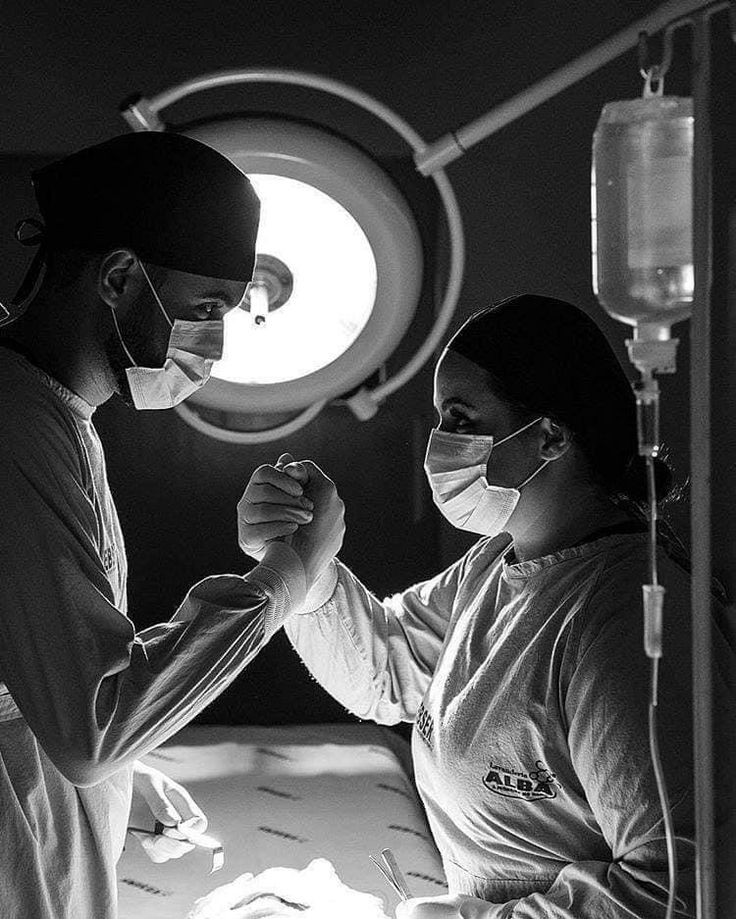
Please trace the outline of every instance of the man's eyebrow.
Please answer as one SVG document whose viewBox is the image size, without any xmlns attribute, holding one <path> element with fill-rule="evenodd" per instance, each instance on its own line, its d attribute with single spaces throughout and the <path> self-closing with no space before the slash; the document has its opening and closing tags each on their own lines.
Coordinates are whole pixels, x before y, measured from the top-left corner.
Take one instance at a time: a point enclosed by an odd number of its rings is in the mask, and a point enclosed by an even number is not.
<svg viewBox="0 0 736 919">
<path fill-rule="evenodd" d="M 239 298 L 233 295 L 231 291 L 221 288 L 212 288 L 200 293 L 196 295 L 196 299 L 201 301 L 210 300 L 220 301 L 227 309 L 232 309 L 238 306 L 243 300 L 244 294 Z"/>
<path fill-rule="evenodd" d="M 229 303 L 231 299 L 230 293 L 224 289 L 220 288 L 213 288 L 197 294 L 197 299 L 219 299 L 226 303 Z"/>
</svg>

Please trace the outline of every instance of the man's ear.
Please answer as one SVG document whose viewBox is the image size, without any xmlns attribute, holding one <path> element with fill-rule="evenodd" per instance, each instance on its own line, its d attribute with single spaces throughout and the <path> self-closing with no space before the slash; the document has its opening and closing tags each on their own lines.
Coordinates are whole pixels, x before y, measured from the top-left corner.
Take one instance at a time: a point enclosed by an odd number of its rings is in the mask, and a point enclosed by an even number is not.
<svg viewBox="0 0 736 919">
<path fill-rule="evenodd" d="M 566 426 L 561 425 L 546 416 L 541 423 L 543 439 L 540 449 L 540 459 L 552 461 L 561 458 L 571 447 L 574 439 L 571 431 Z"/>
<path fill-rule="evenodd" d="M 142 285 L 142 274 L 140 270 L 138 259 L 133 251 L 126 249 L 118 249 L 108 253 L 101 259 L 97 276 L 97 292 L 101 299 L 111 307 L 116 308 L 138 294 Z"/>
</svg>

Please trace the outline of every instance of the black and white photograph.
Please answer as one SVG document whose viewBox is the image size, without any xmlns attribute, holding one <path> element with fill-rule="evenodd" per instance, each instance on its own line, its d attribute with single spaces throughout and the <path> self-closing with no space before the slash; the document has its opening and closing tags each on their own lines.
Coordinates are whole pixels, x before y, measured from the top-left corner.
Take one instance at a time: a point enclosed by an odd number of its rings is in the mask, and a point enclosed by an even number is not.
<svg viewBox="0 0 736 919">
<path fill-rule="evenodd" d="M 0 919 L 637 919 L 736 918 L 736 156 L 736 0 L 67 0 L 4 1 L 0 14 Z"/>
</svg>

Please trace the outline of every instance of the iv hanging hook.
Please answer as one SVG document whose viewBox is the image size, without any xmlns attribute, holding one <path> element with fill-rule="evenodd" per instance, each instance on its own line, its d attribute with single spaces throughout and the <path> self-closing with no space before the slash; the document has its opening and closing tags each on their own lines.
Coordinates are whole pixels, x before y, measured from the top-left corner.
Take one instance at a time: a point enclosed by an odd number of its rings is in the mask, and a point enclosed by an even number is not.
<svg viewBox="0 0 736 919">
<path fill-rule="evenodd" d="M 664 79 L 671 66 L 673 53 L 673 31 L 670 27 L 664 30 L 662 58 L 660 63 L 652 64 L 649 60 L 649 50 L 648 46 L 649 34 L 645 31 L 639 32 L 638 47 L 638 61 L 639 71 L 645 82 L 645 95 L 662 95 L 664 86 Z"/>
</svg>

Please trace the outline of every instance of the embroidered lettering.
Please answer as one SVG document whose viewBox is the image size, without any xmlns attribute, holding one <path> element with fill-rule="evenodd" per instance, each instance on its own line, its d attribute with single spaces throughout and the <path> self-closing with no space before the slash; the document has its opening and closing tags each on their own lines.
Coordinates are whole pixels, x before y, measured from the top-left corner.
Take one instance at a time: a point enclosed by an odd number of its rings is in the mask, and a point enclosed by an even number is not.
<svg viewBox="0 0 736 919">
<path fill-rule="evenodd" d="M 538 760 L 535 764 L 535 768 L 527 773 L 492 762 L 489 765 L 489 770 L 483 781 L 487 788 L 496 794 L 509 798 L 515 798 L 530 801 L 557 798 L 557 788 L 562 788 L 554 774 L 547 769 L 542 761 Z"/>
<path fill-rule="evenodd" d="M 432 749 L 433 745 L 433 719 L 431 715 L 425 708 L 421 702 L 415 723 L 416 730 L 429 748 Z"/>
</svg>

